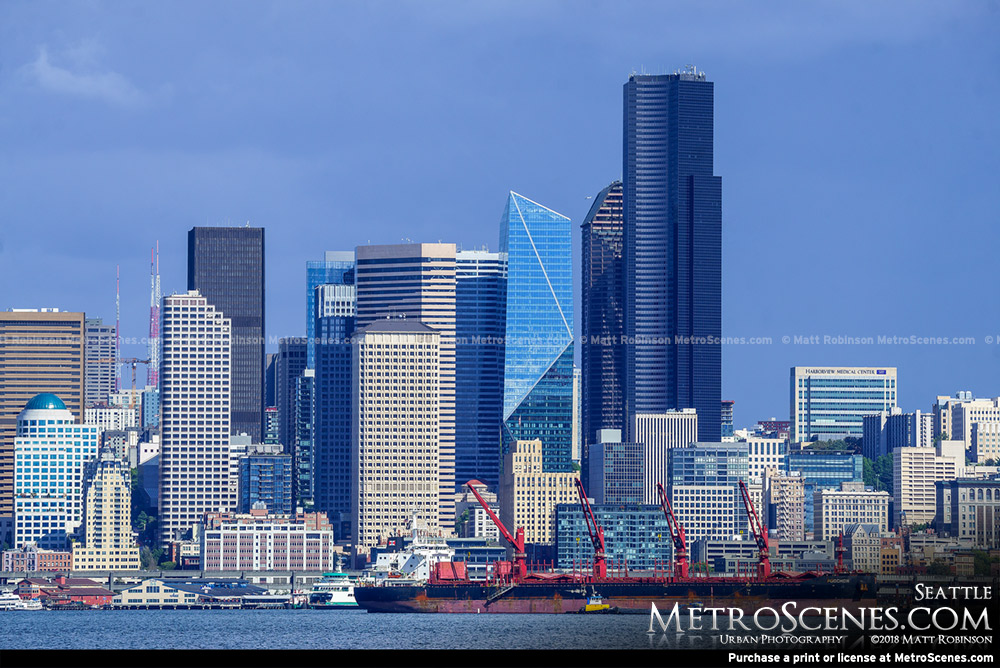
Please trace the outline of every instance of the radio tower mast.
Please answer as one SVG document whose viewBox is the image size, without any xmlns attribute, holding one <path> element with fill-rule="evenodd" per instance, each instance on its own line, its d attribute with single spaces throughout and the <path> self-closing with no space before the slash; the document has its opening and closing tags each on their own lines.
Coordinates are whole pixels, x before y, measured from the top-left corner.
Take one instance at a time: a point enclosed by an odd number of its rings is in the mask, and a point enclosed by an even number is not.
<svg viewBox="0 0 1000 668">
<path fill-rule="evenodd" d="M 148 353 L 148 358 L 150 362 L 147 366 L 147 384 L 154 388 L 158 386 L 159 368 L 159 354 L 160 312 L 161 294 L 158 261 L 158 240 L 155 249 L 151 249 L 151 284 Z"/>
<path fill-rule="evenodd" d="M 118 362 L 120 358 L 120 344 L 121 340 L 120 331 L 120 266 L 116 264 L 116 313 L 115 346 L 115 357 L 114 361 L 115 369 L 115 393 L 120 392 L 121 381 L 120 366 Z"/>
</svg>

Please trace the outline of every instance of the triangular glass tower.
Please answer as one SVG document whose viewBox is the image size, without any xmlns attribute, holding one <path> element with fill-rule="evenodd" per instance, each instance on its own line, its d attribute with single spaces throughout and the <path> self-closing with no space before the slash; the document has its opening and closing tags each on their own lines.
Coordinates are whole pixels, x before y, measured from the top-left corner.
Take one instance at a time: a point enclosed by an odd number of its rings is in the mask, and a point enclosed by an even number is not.
<svg viewBox="0 0 1000 668">
<path fill-rule="evenodd" d="M 511 191 L 501 223 L 501 253 L 506 257 L 507 273 L 503 414 L 504 449 L 514 440 L 542 439 L 543 448 L 543 469 L 547 471 L 572 471 L 573 341 L 571 219 Z"/>
</svg>

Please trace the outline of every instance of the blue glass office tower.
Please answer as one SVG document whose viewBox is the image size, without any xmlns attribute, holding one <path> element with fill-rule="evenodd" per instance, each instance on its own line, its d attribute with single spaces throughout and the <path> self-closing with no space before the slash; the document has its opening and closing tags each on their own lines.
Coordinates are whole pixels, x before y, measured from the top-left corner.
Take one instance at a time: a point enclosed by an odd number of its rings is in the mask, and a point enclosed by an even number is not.
<svg viewBox="0 0 1000 668">
<path fill-rule="evenodd" d="M 312 474 L 315 510 L 327 513 L 338 541 L 344 538 L 350 533 L 351 503 L 352 391 L 352 348 L 349 337 L 353 334 L 356 323 L 356 298 L 353 288 L 345 291 L 340 304 L 327 304 L 333 308 L 324 309 L 323 300 L 324 286 L 318 286 L 317 293 L 314 331 L 316 335 L 316 363 L 314 383 L 314 400 Z"/>
<path fill-rule="evenodd" d="M 542 439 L 543 469 L 547 471 L 572 471 L 573 359 L 573 300 L 571 238 L 572 233 L 570 219 L 511 191 L 501 222 L 500 252 L 507 258 L 507 278 L 503 409 L 503 437 L 505 450 L 514 440 Z"/>
<path fill-rule="evenodd" d="M 472 479 L 478 479 L 493 489 L 498 489 L 500 478 L 503 406 L 504 338 L 506 293 L 506 268 L 501 254 L 480 250 L 456 252 L 455 444 L 455 479 L 457 487 Z"/>
<path fill-rule="evenodd" d="M 841 482 L 857 482 L 863 480 L 863 456 L 848 452 L 798 449 L 790 451 L 786 457 L 787 472 L 800 474 L 804 484 L 804 497 L 805 531 L 809 533 L 814 531 L 814 493 L 818 490 L 839 490 Z"/>
<path fill-rule="evenodd" d="M 249 512 L 256 503 L 263 503 L 270 513 L 291 515 L 293 511 L 292 503 L 293 493 L 292 457 L 288 455 L 249 455 L 241 458 L 239 462 L 239 490 L 240 496 L 238 508 L 239 512 Z"/>
<path fill-rule="evenodd" d="M 696 408 L 698 415 L 698 440 L 713 443 L 721 438 L 721 309 L 722 245 L 721 178 L 713 175 L 714 84 L 690 66 L 683 72 L 667 75 L 631 75 L 624 87 L 623 176 L 625 299 L 624 325 L 626 337 L 625 396 L 626 413 L 661 413 L 669 409 Z"/>
<path fill-rule="evenodd" d="M 316 288 L 320 285 L 331 284 L 354 285 L 354 251 L 326 251 L 324 261 L 307 261 L 306 268 L 306 323 L 307 347 L 307 359 L 306 368 L 315 368 L 315 347 L 314 343 L 315 329 L 315 310 Z"/>
</svg>

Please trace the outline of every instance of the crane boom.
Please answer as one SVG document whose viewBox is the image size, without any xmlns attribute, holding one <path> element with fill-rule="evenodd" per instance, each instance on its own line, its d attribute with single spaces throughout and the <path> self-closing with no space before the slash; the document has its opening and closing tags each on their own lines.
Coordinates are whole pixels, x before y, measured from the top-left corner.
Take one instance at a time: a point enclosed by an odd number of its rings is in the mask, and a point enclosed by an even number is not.
<svg viewBox="0 0 1000 668">
<path fill-rule="evenodd" d="M 595 579 L 604 579 L 607 575 L 607 570 L 604 535 L 603 527 L 598 525 L 580 479 L 576 477 L 575 481 L 588 531 L 594 548 L 595 554 L 593 573 Z"/>
<path fill-rule="evenodd" d="M 513 536 L 500 519 L 489 506 L 472 484 L 472 480 L 465 484 L 470 490 L 506 540 L 512 545 L 514 552 L 513 557 L 515 582 L 519 582 L 525 578 L 527 574 L 524 529 L 519 526 Z"/>
<path fill-rule="evenodd" d="M 739 486 L 743 502 L 758 549 L 759 556 L 758 571 L 758 578 L 765 579 L 770 576 L 771 572 L 769 546 L 766 527 L 762 524 L 750 498 L 748 490 L 743 480 L 739 480 Z"/>
<path fill-rule="evenodd" d="M 657 490 L 660 500 L 662 509 L 667 520 L 674 548 L 674 577 L 679 578 L 687 578 L 689 574 L 689 569 L 686 540 L 684 528 L 677 520 L 667 495 L 661 483 L 657 483 Z"/>
</svg>

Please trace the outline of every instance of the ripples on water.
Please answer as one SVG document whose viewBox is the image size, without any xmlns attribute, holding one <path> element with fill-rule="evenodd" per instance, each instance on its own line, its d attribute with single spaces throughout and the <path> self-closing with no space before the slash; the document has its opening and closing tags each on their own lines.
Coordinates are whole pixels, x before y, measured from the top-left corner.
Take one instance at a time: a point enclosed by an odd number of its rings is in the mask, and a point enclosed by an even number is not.
<svg viewBox="0 0 1000 668">
<path fill-rule="evenodd" d="M 9 649 L 513 649 L 646 649 L 651 646 L 648 636 L 649 618 L 645 615 L 628 615 L 414 614 L 368 614 L 362 611 L 281 610 L 238 611 L 224 610 L 126 610 L 118 611 L 74 611 L 0 612 L 0 648 Z"/>
</svg>

